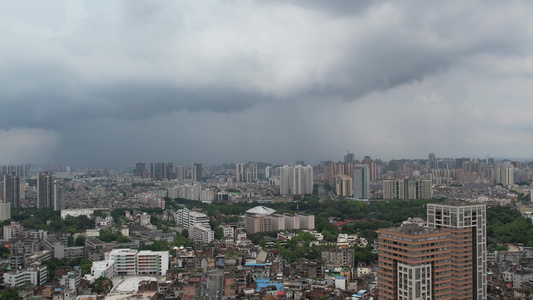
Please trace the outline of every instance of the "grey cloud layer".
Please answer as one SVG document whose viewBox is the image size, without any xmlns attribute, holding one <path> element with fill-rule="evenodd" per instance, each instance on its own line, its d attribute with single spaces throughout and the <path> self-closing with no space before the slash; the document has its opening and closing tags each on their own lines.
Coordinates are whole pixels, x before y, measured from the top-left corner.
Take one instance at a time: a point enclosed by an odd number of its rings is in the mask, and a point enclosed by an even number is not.
<svg viewBox="0 0 533 300">
<path fill-rule="evenodd" d="M 277 111 L 302 111 L 302 119 L 311 114 L 319 120 L 319 110 L 307 106 L 346 105 L 363 100 L 390 107 L 391 101 L 368 96 L 377 93 L 406 103 L 394 91 L 458 69 L 467 71 L 454 73 L 481 77 L 532 72 L 521 61 L 530 59 L 533 36 L 532 5 L 527 2 L 473 2 L 460 3 L 396 1 L 313 1 L 154 1 L 144 2 L 116 1 L 108 3 L 84 1 L 53 2 L 48 7 L 39 1 L 24 5 L 4 1 L 4 13 L 0 12 L 0 31 L 5 47 L 0 47 L 0 131 L 15 128 L 51 129 L 69 141 L 69 136 L 79 133 L 101 135 L 110 140 L 118 138 L 88 125 L 91 121 L 122 122 L 148 121 L 160 117 L 172 118 L 177 113 L 190 113 L 203 117 L 211 112 L 224 115 L 221 120 L 252 111 L 254 116 L 276 118 Z M 267 123 L 255 131 L 266 137 L 265 146 L 276 142 L 289 144 L 295 140 L 291 134 L 282 135 L 278 140 L 268 137 Z M 497 70 L 505 59 L 515 60 L 510 69 Z M 455 86 L 445 86 L 439 93 L 453 95 Z M 291 117 L 279 119 L 290 129 Z M 446 125 L 438 123 L 436 130 L 445 132 Z M 207 125 L 196 132 L 209 135 Z M 387 133 L 386 126 L 375 134 Z M 434 94 L 433 90 L 423 90 L 426 95 Z M 464 91 L 464 96 L 480 93 Z M 452 96 L 447 101 L 461 103 Z M 64 130 L 68 127 L 76 128 L 76 132 Z M 228 127 L 238 129 L 238 122 Z M 250 131 L 246 138 L 255 138 Z M 420 95 L 414 93 L 409 101 Z M 77 150 L 69 145 L 69 152 Z M 532 125 L 525 121 L 524 128 Z"/>
<path fill-rule="evenodd" d="M 528 50 L 531 33 L 528 28 L 519 26 L 527 15 L 516 11 L 521 4 L 501 5 L 494 2 L 492 7 L 483 3 L 454 5 L 434 4 L 414 5 L 408 2 L 376 3 L 369 5 L 354 4 L 350 1 L 341 1 L 325 4 L 321 1 L 266 4 L 241 4 L 214 3 L 209 14 L 216 8 L 221 13 L 207 16 L 201 11 L 212 3 L 202 3 L 195 7 L 183 7 L 182 3 L 157 1 L 142 3 L 123 2 L 115 7 L 95 7 L 85 1 L 85 8 L 69 9 L 65 20 L 79 16 L 72 28 L 38 34 L 34 49 L 26 49 L 18 56 L 19 49 L 2 50 L 15 59 L 4 63 L 1 75 L 1 102 L 8 114 L 1 124 L 3 128 L 23 125 L 48 127 L 62 115 L 68 118 L 135 118 L 184 109 L 192 111 L 206 110 L 224 112 L 247 109 L 263 101 L 280 101 L 310 97 L 341 98 L 351 100 L 374 91 L 383 91 L 403 84 L 422 80 L 425 76 L 439 72 L 476 54 L 519 55 Z M 35 30 L 16 29 L 15 44 L 32 44 L 28 39 L 36 37 Z M 105 19 L 96 13 L 101 10 L 117 19 Z M 24 28 L 40 27 L 38 23 Z"/>
</svg>

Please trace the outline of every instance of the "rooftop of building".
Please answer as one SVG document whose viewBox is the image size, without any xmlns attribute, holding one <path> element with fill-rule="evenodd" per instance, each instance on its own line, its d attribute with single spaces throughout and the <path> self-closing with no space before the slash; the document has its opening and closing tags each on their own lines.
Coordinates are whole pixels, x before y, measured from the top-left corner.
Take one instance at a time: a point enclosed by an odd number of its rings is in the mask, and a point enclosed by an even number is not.
<svg viewBox="0 0 533 300">
<path fill-rule="evenodd" d="M 384 231 L 389 231 L 406 234 L 413 235 L 421 235 L 442 232 L 442 230 L 420 226 L 416 223 L 406 223 L 399 227 L 381 229 Z"/>
<path fill-rule="evenodd" d="M 432 203 L 427 205 L 446 206 L 462 207 L 465 206 L 485 206 L 484 204 L 474 203 L 464 201 L 456 200 L 446 200 L 445 202 L 441 203 Z"/>
<path fill-rule="evenodd" d="M 250 209 L 245 212 L 248 214 L 252 214 L 265 215 L 269 215 L 274 213 L 275 211 L 274 209 L 263 206 L 257 206 L 255 207 Z"/>
</svg>

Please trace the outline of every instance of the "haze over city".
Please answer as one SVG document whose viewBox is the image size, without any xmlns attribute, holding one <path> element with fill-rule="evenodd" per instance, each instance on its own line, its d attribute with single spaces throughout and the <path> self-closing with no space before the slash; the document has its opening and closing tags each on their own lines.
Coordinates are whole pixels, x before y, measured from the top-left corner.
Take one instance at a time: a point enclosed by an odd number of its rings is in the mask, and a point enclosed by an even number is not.
<svg viewBox="0 0 533 300">
<path fill-rule="evenodd" d="M 529 100 L 533 91 L 532 22 L 533 4 L 526 2 L 469 2 L 452 5 L 444 2 L 376 1 L 365 3 L 350 1 L 157 1 L 141 2 L 121 1 L 105 2 L 83 1 L 3 1 L 0 16 L 2 43 L 0 50 L 0 164 L 62 162 L 73 167 L 130 165 L 138 161 L 172 161 L 187 165 L 197 161 L 207 165 L 226 162 L 267 161 L 275 164 L 303 160 L 308 163 L 341 158 L 349 149 L 358 158 L 368 155 L 381 159 L 404 158 L 424 158 L 432 151 L 440 157 L 531 157 L 533 101 Z"/>
</svg>

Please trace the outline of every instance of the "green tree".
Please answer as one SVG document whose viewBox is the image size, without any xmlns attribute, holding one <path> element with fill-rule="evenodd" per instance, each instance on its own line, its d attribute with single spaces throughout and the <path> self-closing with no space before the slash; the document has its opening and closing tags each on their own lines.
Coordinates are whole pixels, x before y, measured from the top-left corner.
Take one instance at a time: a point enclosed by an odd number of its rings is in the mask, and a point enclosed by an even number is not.
<svg viewBox="0 0 533 300">
<path fill-rule="evenodd" d="M 214 228 L 214 235 L 215 239 L 220 239 L 224 237 L 223 234 L 223 229 L 219 226 L 218 226 Z"/>
<path fill-rule="evenodd" d="M 80 264 L 82 276 L 91 273 L 92 262 L 91 261 L 87 259 L 82 259 L 84 260 L 81 260 Z"/>
<path fill-rule="evenodd" d="M 84 246 L 85 244 L 86 237 L 82 235 L 78 235 L 75 240 L 75 245 L 78 246 Z"/>
<path fill-rule="evenodd" d="M 67 239 L 67 244 L 69 247 L 73 247 L 74 245 L 74 238 L 71 234 L 71 236 L 68 236 Z"/>
<path fill-rule="evenodd" d="M 10 250 L 4 246 L 0 246 L 0 257 L 5 258 L 9 258 L 11 255 Z"/>
<path fill-rule="evenodd" d="M 209 221 L 211 228 L 212 230 L 213 228 L 213 230 L 221 224 L 221 221 L 217 219 L 213 219 Z"/>
<path fill-rule="evenodd" d="M 97 279 L 91 284 L 92 291 L 99 294 L 103 294 L 107 293 L 112 289 L 113 285 L 112 281 L 109 279 L 105 277 L 101 277 Z"/>
<path fill-rule="evenodd" d="M 0 300 L 19 300 L 20 297 L 18 291 L 9 287 L 5 289 L 0 296 Z"/>
</svg>

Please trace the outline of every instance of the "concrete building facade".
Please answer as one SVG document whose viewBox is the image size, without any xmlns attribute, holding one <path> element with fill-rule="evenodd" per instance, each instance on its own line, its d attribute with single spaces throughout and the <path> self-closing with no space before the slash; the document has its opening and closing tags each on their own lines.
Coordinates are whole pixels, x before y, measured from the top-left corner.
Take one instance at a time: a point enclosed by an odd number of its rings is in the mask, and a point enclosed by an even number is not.
<svg viewBox="0 0 533 300">
<path fill-rule="evenodd" d="M 482 300 L 487 299 L 487 276 L 486 271 L 487 267 L 486 252 L 486 208 L 484 204 L 471 204 L 464 202 L 450 202 L 446 204 L 427 204 L 427 226 L 431 228 L 441 229 L 450 233 L 452 238 L 452 252 L 451 265 L 453 269 L 452 274 L 452 281 L 453 297 L 457 299 L 475 299 Z"/>
</svg>

